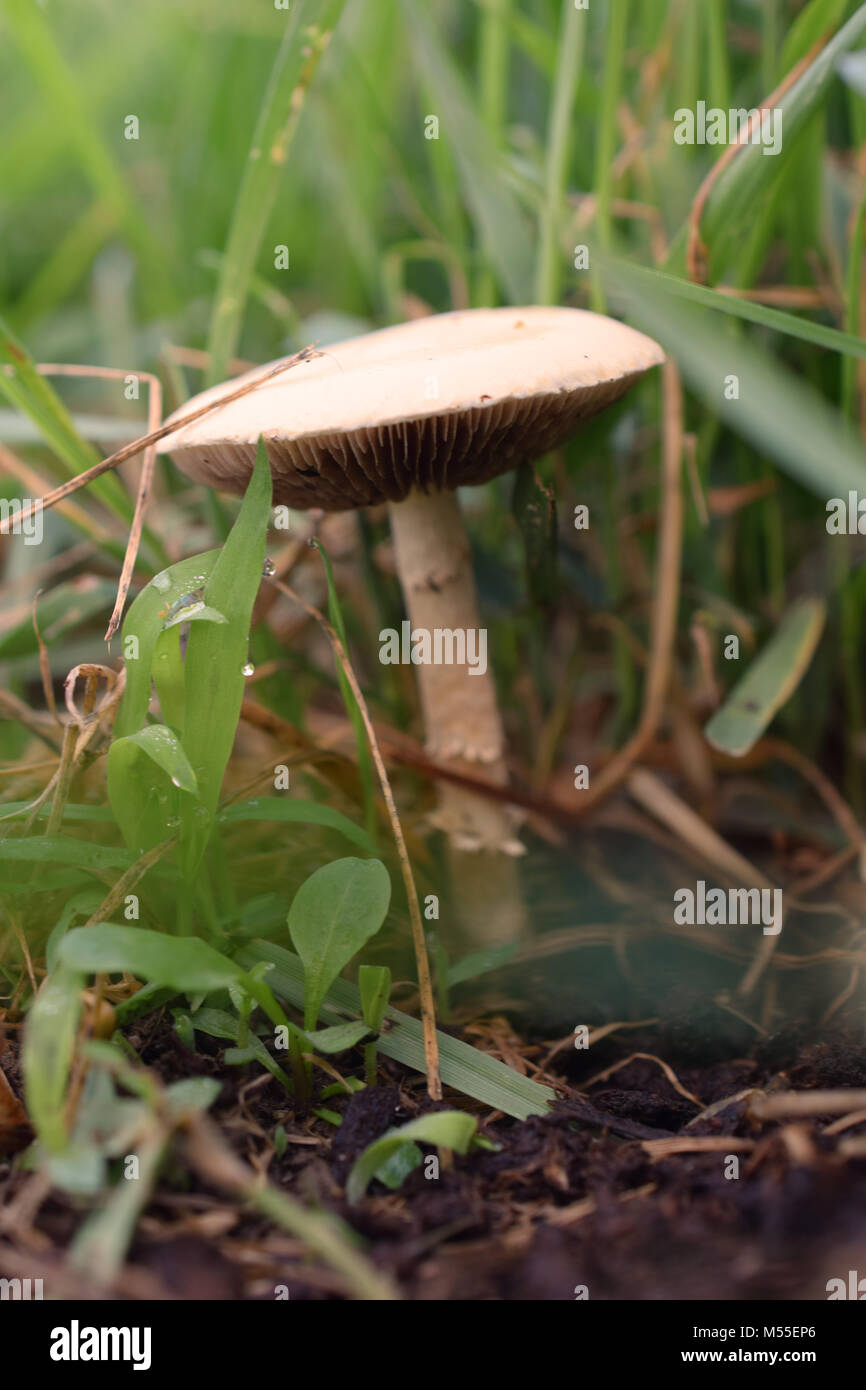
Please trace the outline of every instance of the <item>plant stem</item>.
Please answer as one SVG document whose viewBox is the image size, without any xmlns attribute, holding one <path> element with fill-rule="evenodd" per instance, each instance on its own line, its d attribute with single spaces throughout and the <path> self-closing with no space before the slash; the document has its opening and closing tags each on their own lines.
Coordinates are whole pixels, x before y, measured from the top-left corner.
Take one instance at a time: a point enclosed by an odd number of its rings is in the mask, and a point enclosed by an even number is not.
<svg viewBox="0 0 866 1390">
<path fill-rule="evenodd" d="M 558 46 L 559 53 L 548 127 L 543 200 L 541 211 L 535 297 L 538 304 L 558 303 L 562 278 L 562 261 L 559 240 L 566 183 L 571 115 L 582 64 L 585 25 L 587 12 L 575 9 L 572 3 L 564 6 Z"/>
<path fill-rule="evenodd" d="M 616 142 L 616 123 L 623 68 L 628 10 L 628 0 L 609 0 L 602 86 L 595 164 L 596 223 L 600 246 L 609 247 L 611 236 L 612 167 Z M 593 272 L 592 282 L 591 305 L 596 312 L 606 312 L 606 298 L 598 276 Z"/>
</svg>

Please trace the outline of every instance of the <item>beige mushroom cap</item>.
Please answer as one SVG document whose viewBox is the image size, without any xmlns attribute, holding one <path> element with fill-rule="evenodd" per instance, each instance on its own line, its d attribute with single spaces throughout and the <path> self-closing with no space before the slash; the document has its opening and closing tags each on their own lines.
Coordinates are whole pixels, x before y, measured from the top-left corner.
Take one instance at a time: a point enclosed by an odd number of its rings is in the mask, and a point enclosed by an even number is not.
<svg viewBox="0 0 866 1390">
<path fill-rule="evenodd" d="M 642 374 L 665 359 L 661 348 L 652 339 L 606 316 L 569 308 L 530 307 L 467 310 L 418 319 L 334 345 L 184 428 L 184 415 L 231 392 L 263 368 L 198 395 L 169 419 L 178 428 L 159 445 L 190 478 L 227 492 L 244 493 L 251 473 L 259 434 L 266 440 L 273 477 L 273 501 L 299 509 L 345 510 L 384 501 L 401 501 L 413 487 L 429 492 L 479 484 L 549 450 L 569 436 L 578 424 L 616 402 Z"/>
</svg>

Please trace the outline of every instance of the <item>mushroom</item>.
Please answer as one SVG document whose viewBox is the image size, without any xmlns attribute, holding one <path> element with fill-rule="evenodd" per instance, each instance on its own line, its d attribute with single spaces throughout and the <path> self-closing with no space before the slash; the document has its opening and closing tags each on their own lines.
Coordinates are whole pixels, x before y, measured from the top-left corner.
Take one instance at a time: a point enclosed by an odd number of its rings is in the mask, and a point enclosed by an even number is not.
<svg viewBox="0 0 866 1390">
<path fill-rule="evenodd" d="M 576 309 L 531 307 L 465 310 L 419 319 L 339 343 L 184 427 L 184 415 L 238 388 L 238 379 L 203 392 L 170 418 L 177 429 L 159 445 L 189 477 L 226 492 L 243 493 L 251 476 L 259 434 L 265 439 L 272 471 L 274 504 L 331 511 L 388 503 L 397 569 L 403 588 L 411 635 L 441 634 L 438 663 L 413 642 L 429 755 L 444 767 L 506 787 L 505 741 L 492 672 L 477 646 L 459 665 L 460 641 L 482 641 L 469 546 L 456 497 L 458 487 L 481 484 L 566 440 L 580 423 L 617 401 L 644 372 L 663 361 L 663 352 L 653 340 L 608 317 Z M 512 810 L 505 801 L 477 794 L 456 781 L 441 784 L 436 822 L 456 847 L 521 853 Z"/>
</svg>

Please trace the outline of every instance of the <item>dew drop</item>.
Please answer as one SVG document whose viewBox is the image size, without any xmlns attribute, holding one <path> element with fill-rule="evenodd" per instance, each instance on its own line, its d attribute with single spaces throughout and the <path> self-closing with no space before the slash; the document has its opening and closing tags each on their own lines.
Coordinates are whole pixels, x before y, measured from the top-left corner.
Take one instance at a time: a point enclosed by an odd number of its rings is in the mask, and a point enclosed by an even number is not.
<svg viewBox="0 0 866 1390">
<path fill-rule="evenodd" d="M 246 678 L 254 674 L 255 666 L 250 662 L 246 662 L 242 669 L 242 673 Z"/>
<path fill-rule="evenodd" d="M 276 567 L 273 561 L 268 557 L 266 557 L 263 566 L 263 576 L 272 576 L 276 571 Z"/>
</svg>

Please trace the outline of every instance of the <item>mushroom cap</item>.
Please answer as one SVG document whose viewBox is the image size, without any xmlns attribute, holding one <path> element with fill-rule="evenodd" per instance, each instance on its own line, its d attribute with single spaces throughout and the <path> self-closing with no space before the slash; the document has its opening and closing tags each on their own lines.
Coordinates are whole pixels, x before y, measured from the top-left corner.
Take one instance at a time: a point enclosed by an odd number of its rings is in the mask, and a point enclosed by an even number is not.
<svg viewBox="0 0 866 1390">
<path fill-rule="evenodd" d="M 577 425 L 617 401 L 642 374 L 665 359 L 655 341 L 608 316 L 559 306 L 465 310 L 418 319 L 339 343 L 269 379 L 252 391 L 184 427 L 184 415 L 227 394 L 267 369 L 263 367 L 199 394 L 168 420 L 178 427 L 159 444 L 188 476 L 222 491 L 244 493 L 251 475 L 259 434 L 264 437 L 273 473 L 273 502 L 301 509 L 342 510 L 404 499 L 413 487 L 426 492 L 479 484 L 551 449 L 570 435 Z"/>
</svg>

